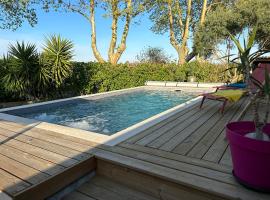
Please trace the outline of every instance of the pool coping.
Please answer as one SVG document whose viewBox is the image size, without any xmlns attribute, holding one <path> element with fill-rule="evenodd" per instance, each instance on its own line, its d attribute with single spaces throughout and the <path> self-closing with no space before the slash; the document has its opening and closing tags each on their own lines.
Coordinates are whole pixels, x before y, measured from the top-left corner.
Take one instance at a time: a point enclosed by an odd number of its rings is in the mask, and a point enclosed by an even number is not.
<svg viewBox="0 0 270 200">
<path fill-rule="evenodd" d="M 162 112 L 124 129 L 110 136 L 98 133 L 56 124 L 49 123 L 27 118 L 17 116 L 9 114 L 3 113 L 4 112 L 25 108 L 30 108 L 43 105 L 47 105 L 53 103 L 59 103 L 71 100 L 78 99 L 84 99 L 86 98 L 95 99 L 107 97 L 114 95 L 147 88 L 154 88 L 150 86 L 141 86 L 137 87 L 131 88 L 95 94 L 80 96 L 69 98 L 38 103 L 27 105 L 19 106 L 8 108 L 0 109 L 0 119 L 6 120 L 23 124 L 29 127 L 33 127 L 55 132 L 62 134 L 71 136 L 97 143 L 112 146 L 114 146 L 124 141 L 129 138 L 134 136 L 143 131 L 155 125 L 177 113 L 197 103 L 201 100 L 201 96 L 196 97 L 184 103 L 178 105 Z"/>
</svg>

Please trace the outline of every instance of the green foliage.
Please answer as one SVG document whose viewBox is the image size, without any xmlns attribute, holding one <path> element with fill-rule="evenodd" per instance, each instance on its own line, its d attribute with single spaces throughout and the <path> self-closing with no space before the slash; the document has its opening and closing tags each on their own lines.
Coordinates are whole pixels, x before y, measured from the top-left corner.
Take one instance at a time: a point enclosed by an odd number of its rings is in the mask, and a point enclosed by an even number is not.
<svg viewBox="0 0 270 200">
<path fill-rule="evenodd" d="M 22 25 L 24 21 L 28 22 L 31 26 L 34 26 L 37 22 L 37 10 L 42 9 L 46 12 L 47 12 L 51 9 L 52 9 L 56 10 L 62 3 L 62 1 L 42 0 L 15 0 L 17 1 L 11 0 L 0 0 L 0 29 L 10 29 L 15 30 Z"/>
<path fill-rule="evenodd" d="M 136 57 L 137 60 L 142 63 L 153 63 L 164 64 L 170 62 L 170 57 L 167 55 L 166 54 L 163 48 L 155 47 L 151 47 L 149 46 L 141 51 Z"/>
<path fill-rule="evenodd" d="M 226 66 L 224 65 L 217 65 L 206 62 L 201 62 L 193 61 L 195 62 L 186 63 L 180 68 L 178 70 L 183 73 L 184 72 L 186 77 L 192 76 L 196 78 L 196 81 L 201 82 L 226 82 L 226 73 L 224 73 Z"/>
<path fill-rule="evenodd" d="M 33 1 L 24 1 L 20 0 L 15 2 L 11 0 L 0 0 L 0 28 L 6 28 L 15 29 L 20 26 L 24 20 L 27 20 L 33 26 L 36 22 L 36 14 L 32 6 Z"/>
<path fill-rule="evenodd" d="M 255 43 L 259 44 L 260 48 L 269 49 L 270 45 L 269 41 L 270 25 L 270 0 L 239 0 L 237 1 L 231 1 L 231 3 L 225 4 L 219 4 L 216 8 L 209 11 L 206 20 L 204 26 L 198 28 L 196 32 L 195 38 L 194 45 L 196 52 L 202 55 L 207 57 L 214 53 L 218 46 L 231 38 L 228 35 L 228 30 L 234 37 L 250 29 L 257 27 L 257 33 L 255 39 Z"/>
<path fill-rule="evenodd" d="M 43 49 L 44 63 L 48 68 L 50 68 L 51 75 L 51 79 L 52 79 L 56 87 L 59 87 L 68 76 L 70 75 L 71 71 L 71 60 L 73 56 L 73 49 L 74 45 L 73 44 L 70 40 L 64 39 L 61 38 L 60 35 L 56 36 L 57 35 L 53 35 L 45 39 L 45 45 Z"/>
<path fill-rule="evenodd" d="M 251 49 L 253 48 L 255 44 L 255 40 L 257 32 L 257 27 L 256 25 L 252 31 L 251 30 L 247 39 L 243 38 L 243 47 L 238 39 L 230 33 L 229 32 L 229 36 L 234 43 L 238 50 L 238 56 L 231 61 L 235 64 L 236 64 L 237 69 L 244 75 L 246 83 L 249 84 L 250 76 L 250 71 L 252 67 L 252 63 L 259 57 L 269 52 L 270 52 L 270 49 L 263 49 L 263 48 L 259 46 L 257 50 L 251 53 Z M 237 61 L 240 60 L 240 62 Z"/>
<path fill-rule="evenodd" d="M 24 90 L 21 94 L 21 99 L 29 99 L 31 95 L 33 100 L 39 99 L 43 100 L 74 96 L 114 90 L 139 86 L 144 85 L 146 81 L 152 80 L 157 81 L 187 81 L 189 76 L 194 76 L 198 82 L 225 82 L 226 78 L 224 72 L 227 66 L 212 64 L 205 62 L 193 62 L 187 63 L 181 66 L 173 63 L 169 64 L 153 64 L 149 63 L 127 64 L 112 65 L 108 63 L 103 64 L 92 62 L 88 63 L 76 62 L 72 62 L 68 77 L 65 78 L 61 85 L 57 88 L 50 84 L 52 80 L 49 66 L 42 65 L 43 61 L 40 61 L 40 59 L 44 59 L 43 56 L 38 60 L 35 59 L 35 64 L 30 66 L 31 71 L 35 72 L 35 81 L 32 80 L 24 82 L 30 82 L 30 87 L 23 87 L 26 88 L 31 88 L 31 90 Z M 7 72 L 13 70 L 14 77 L 18 77 L 18 69 L 21 67 L 9 68 L 13 62 L 10 58 L 4 60 L 0 60 L 0 78 L 6 75 Z M 4 99 L 5 101 L 10 100 L 18 93 L 16 89 L 11 91 L 4 87 L 4 92 L 0 98 Z M 45 84 L 44 83 L 42 89 L 38 83 L 41 82 L 40 73 L 45 70 L 47 75 L 42 75 L 43 78 L 49 76 L 49 83 Z M 34 77 L 34 73 L 27 77 Z"/>
<path fill-rule="evenodd" d="M 36 46 L 33 44 L 25 44 L 24 42 L 20 43 L 18 42 L 14 45 L 10 45 L 8 55 L 4 57 L 2 65 L 1 70 L 3 74 L 1 81 L 4 88 L 8 91 L 30 99 L 37 96 L 40 91 L 36 85 L 41 85 L 46 84 L 42 78 L 47 76 L 47 71 L 42 69 L 44 66 L 39 64 L 39 56 L 37 52 Z"/>
<path fill-rule="evenodd" d="M 100 64 L 98 63 L 91 63 L 77 62 L 73 62 L 72 65 L 72 69 L 71 67 L 72 72 L 70 76 L 65 80 L 65 83 L 62 89 L 67 92 L 72 94 L 69 94 L 73 96 L 77 95 L 81 95 L 89 93 L 92 93 L 92 91 L 88 89 L 92 76 L 97 73 L 98 69 L 100 68 Z"/>
<path fill-rule="evenodd" d="M 61 94 L 61 90 L 63 90 L 64 81 L 70 76 L 72 75 L 72 64 L 71 62 L 73 49 L 73 45 L 71 41 L 59 37 L 61 36 L 52 36 L 46 40 L 46 44 L 44 48 L 44 52 L 42 54 L 38 54 L 35 44 L 27 44 L 18 42 L 14 45 L 10 45 L 8 53 L 0 62 L 0 71 L 1 89 L 5 90 L 5 93 L 9 94 L 10 100 L 14 96 L 18 96 L 23 99 L 28 99 L 33 100 L 41 98 L 47 98 L 50 96 L 56 96 L 57 93 Z"/>
<path fill-rule="evenodd" d="M 207 63 L 192 62 L 179 66 L 176 64 L 150 64 L 148 63 L 132 65 L 120 64 L 122 65 L 112 66 L 108 64 L 100 65 L 99 64 L 97 72 L 93 75 L 87 88 L 87 93 L 97 92 L 101 92 L 132 87 L 141 86 L 148 80 L 163 81 L 187 81 L 189 76 L 194 76 L 198 82 L 225 82 L 226 78 L 224 73 L 226 66 Z"/>
</svg>

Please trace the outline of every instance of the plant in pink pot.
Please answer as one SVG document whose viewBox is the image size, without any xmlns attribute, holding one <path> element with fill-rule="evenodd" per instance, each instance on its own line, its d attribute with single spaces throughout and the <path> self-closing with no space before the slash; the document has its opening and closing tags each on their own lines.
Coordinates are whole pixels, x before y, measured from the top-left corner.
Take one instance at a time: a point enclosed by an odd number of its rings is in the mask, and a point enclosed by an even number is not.
<svg viewBox="0 0 270 200">
<path fill-rule="evenodd" d="M 263 54 L 269 52 L 269 50 L 265 49 L 261 46 L 259 50 L 253 53 L 250 52 L 255 43 L 256 33 L 256 27 L 249 35 L 248 42 L 244 41 L 244 47 L 242 47 L 239 41 L 235 37 L 230 34 L 230 37 L 237 47 L 239 52 L 238 60 L 241 62 L 237 65 L 239 70 L 243 73 L 249 92 L 250 100 L 254 110 L 254 121 L 242 121 L 229 123 L 226 127 L 226 133 L 229 143 L 232 157 L 233 167 L 233 173 L 235 177 L 239 182 L 248 187 L 261 191 L 270 192 L 270 123 L 269 125 L 268 120 L 270 105 L 270 80 L 269 73 L 270 65 L 260 65 L 263 79 L 260 81 L 255 79 L 251 76 L 252 66 L 252 62 L 257 58 Z M 258 113 L 259 107 L 263 105 L 265 109 L 263 113 Z M 262 122 L 260 118 L 262 114 L 264 116 Z"/>
</svg>

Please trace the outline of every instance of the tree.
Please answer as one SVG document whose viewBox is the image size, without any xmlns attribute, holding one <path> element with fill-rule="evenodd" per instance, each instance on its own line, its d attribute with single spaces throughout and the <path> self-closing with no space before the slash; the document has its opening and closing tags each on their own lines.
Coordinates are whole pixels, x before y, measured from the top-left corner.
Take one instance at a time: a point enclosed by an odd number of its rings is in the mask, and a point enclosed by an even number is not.
<svg viewBox="0 0 270 200">
<path fill-rule="evenodd" d="M 108 52 L 108 62 L 115 64 L 118 62 L 121 56 L 126 49 L 126 43 L 132 19 L 144 11 L 144 2 L 139 0 L 134 1 L 130 0 L 77 0 L 73 1 L 67 0 L 59 0 L 55 1 L 47 0 L 19 0 L 15 2 L 10 0 L 0 0 L 0 28 L 6 28 L 17 29 L 26 19 L 32 26 L 37 23 L 36 8 L 40 5 L 45 11 L 49 11 L 52 8 L 56 10 L 64 10 L 77 13 L 84 17 L 90 24 L 91 28 L 91 45 L 94 56 L 99 62 L 103 63 L 107 61 L 101 55 L 98 49 L 97 44 L 96 23 L 95 19 L 96 9 L 98 7 L 102 8 L 107 13 L 103 16 L 112 18 L 111 35 L 111 39 Z M 118 40 L 120 30 L 119 25 L 121 19 L 124 24 L 121 36 L 120 43 Z"/>
<path fill-rule="evenodd" d="M 46 0 L 0 0 L 0 29 L 10 29 L 15 30 L 22 25 L 23 22 L 26 21 L 32 26 L 34 26 L 37 22 L 37 20 L 36 9 L 40 7 L 47 12 L 51 7 L 55 8 L 59 4 L 54 4 L 52 3 L 56 1 Z"/>
<path fill-rule="evenodd" d="M 31 4 L 26 1 L 20 1 L 4 0 L 0 0 L 0 28 L 4 28 L 15 29 L 22 25 L 22 21 L 27 20 L 33 26 L 36 22 L 36 14 L 34 10 L 31 6 Z"/>
<path fill-rule="evenodd" d="M 196 33 L 194 45 L 196 53 L 201 55 L 207 58 L 210 56 L 218 49 L 219 45 L 231 39 L 229 36 L 228 31 L 235 37 L 241 37 L 242 34 L 247 32 L 257 26 L 257 32 L 255 40 L 255 43 L 265 49 L 269 49 L 270 45 L 270 4 L 270 0 L 239 0 L 237 1 L 233 1 L 228 4 L 220 4 L 209 12 L 203 27 L 199 27 Z"/>
<path fill-rule="evenodd" d="M 193 41 L 191 35 L 195 33 L 198 27 L 202 27 L 203 28 L 207 13 L 219 3 L 225 3 L 228 1 L 212 0 L 159 0 L 157 1 L 151 1 L 148 4 L 148 9 L 150 12 L 150 18 L 154 24 L 152 28 L 153 31 L 158 34 L 163 34 L 169 31 L 170 42 L 178 54 L 178 63 L 182 64 L 189 61 L 196 56 L 196 52 L 189 50 L 188 45 L 188 41 Z"/>
<path fill-rule="evenodd" d="M 168 63 L 170 61 L 170 57 L 165 54 L 164 49 L 157 47 L 148 47 L 140 52 L 140 54 L 136 56 L 136 59 L 141 62 L 144 63 Z"/>
<path fill-rule="evenodd" d="M 111 17 L 112 21 L 111 30 L 111 40 L 109 45 L 108 56 L 108 61 L 112 64 L 117 64 L 121 56 L 126 49 L 126 43 L 132 19 L 144 11 L 144 4 L 142 1 L 122 0 L 93 0 L 67 1 L 61 1 L 61 5 L 68 10 L 74 12 L 78 13 L 84 17 L 90 23 L 91 27 L 91 45 L 93 53 L 95 57 L 100 63 L 104 63 L 106 59 L 103 58 L 100 53 L 97 46 L 96 24 L 95 17 L 95 11 L 98 6 L 104 9 L 106 13 L 105 16 L 107 17 Z M 123 20 L 124 24 L 119 44 L 117 45 L 120 28 L 119 27 L 119 20 Z"/>
</svg>

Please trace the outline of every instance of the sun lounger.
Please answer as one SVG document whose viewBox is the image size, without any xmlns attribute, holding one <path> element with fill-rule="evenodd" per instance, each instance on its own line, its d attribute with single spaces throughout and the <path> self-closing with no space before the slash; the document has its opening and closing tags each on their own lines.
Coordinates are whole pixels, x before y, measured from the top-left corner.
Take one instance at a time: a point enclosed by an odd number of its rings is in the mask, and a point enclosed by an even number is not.
<svg viewBox="0 0 270 200">
<path fill-rule="evenodd" d="M 235 102 L 239 100 L 242 96 L 247 93 L 247 88 L 242 88 L 242 89 L 223 86 L 217 88 L 216 92 L 202 94 L 203 98 L 200 105 L 201 109 L 206 98 L 207 99 L 214 100 L 223 102 L 221 109 L 222 114 L 223 113 L 226 105 L 229 102 Z M 251 90 L 254 90 L 258 89 L 258 85 L 259 85 L 263 86 L 265 81 L 265 70 L 266 68 L 269 73 L 270 71 L 270 65 L 268 64 L 260 64 L 254 71 L 252 74 L 253 83 L 252 81 L 249 86 Z M 257 84 L 254 83 L 256 82 Z"/>
</svg>

